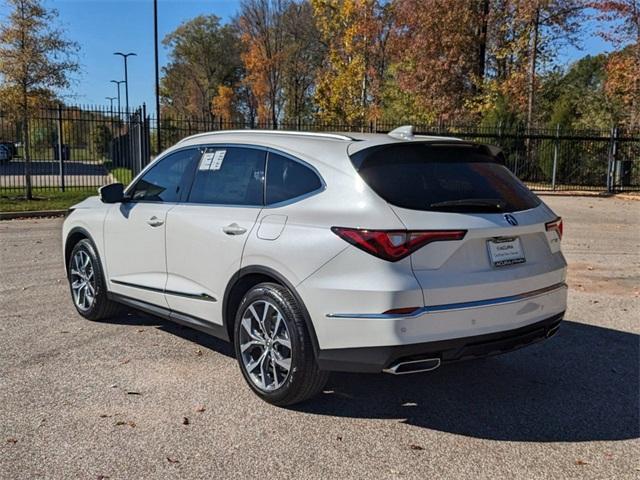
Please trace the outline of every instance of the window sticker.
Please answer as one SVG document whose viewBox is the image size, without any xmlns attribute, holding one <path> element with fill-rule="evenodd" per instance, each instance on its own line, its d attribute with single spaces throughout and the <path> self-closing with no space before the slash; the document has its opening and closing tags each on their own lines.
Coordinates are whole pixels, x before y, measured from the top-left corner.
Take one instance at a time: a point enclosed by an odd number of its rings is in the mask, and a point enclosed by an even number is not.
<svg viewBox="0 0 640 480">
<path fill-rule="evenodd" d="M 217 150 L 213 152 L 207 152 L 203 154 L 199 166 L 199 171 L 216 171 L 221 169 L 222 163 L 224 158 L 226 154 L 226 150 Z"/>
</svg>

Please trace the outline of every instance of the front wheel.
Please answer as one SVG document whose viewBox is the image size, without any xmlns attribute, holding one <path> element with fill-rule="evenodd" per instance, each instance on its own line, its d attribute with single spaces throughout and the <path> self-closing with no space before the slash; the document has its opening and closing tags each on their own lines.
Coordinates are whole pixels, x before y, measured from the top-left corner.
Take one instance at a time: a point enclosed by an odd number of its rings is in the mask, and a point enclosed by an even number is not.
<svg viewBox="0 0 640 480">
<path fill-rule="evenodd" d="M 314 357 L 310 336 L 307 330 L 301 309 L 290 291 L 280 285 L 272 283 L 263 283 L 256 286 L 247 293 L 242 301 L 237 313 L 234 331 L 234 340 L 236 355 L 245 380 L 256 394 L 269 403 L 280 406 L 290 405 L 304 401 L 319 393 L 328 379 L 328 372 L 319 370 Z"/>
<path fill-rule="evenodd" d="M 73 247 L 68 266 L 68 278 L 73 302 L 76 309 L 83 317 L 92 320 L 100 320 L 113 316 L 121 311 L 120 305 L 108 299 L 106 283 L 96 249 L 90 240 L 84 238 Z"/>
</svg>

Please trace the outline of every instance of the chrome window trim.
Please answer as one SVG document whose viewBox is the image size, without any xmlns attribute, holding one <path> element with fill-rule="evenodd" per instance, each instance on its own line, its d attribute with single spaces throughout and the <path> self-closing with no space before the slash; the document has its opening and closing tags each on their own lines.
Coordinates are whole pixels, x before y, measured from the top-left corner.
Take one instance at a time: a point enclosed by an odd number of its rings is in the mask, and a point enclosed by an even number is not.
<svg viewBox="0 0 640 480">
<path fill-rule="evenodd" d="M 415 318 L 427 314 L 487 307 L 489 306 L 515 303 L 527 299 L 538 297 L 562 289 L 568 289 L 567 283 L 560 283 L 554 285 L 521 294 L 491 299 L 458 303 L 438 305 L 434 306 L 422 307 L 411 313 L 403 314 L 373 314 L 351 313 L 332 313 L 326 314 L 326 317 L 331 318 L 370 319 L 394 319 Z"/>
<path fill-rule="evenodd" d="M 278 149 L 254 144 L 243 144 L 223 142 L 224 143 L 217 143 L 195 144 L 172 149 L 166 151 L 143 169 L 131 182 L 125 189 L 125 195 L 126 197 L 142 177 L 155 165 L 170 155 L 184 150 L 195 149 L 204 150 L 208 148 L 247 148 L 261 150 L 265 152 L 264 190 L 262 205 L 246 204 L 236 204 L 191 202 L 187 201 L 191 193 L 191 187 L 187 195 L 187 200 L 178 202 L 167 202 L 148 200 L 141 200 L 127 199 L 125 203 L 141 203 L 164 204 L 187 205 L 244 208 L 249 208 L 268 209 L 279 208 L 293 204 L 323 192 L 327 187 L 325 180 L 315 166 L 293 155 Z M 320 181 L 321 187 L 315 190 L 299 196 L 276 203 L 266 204 L 267 173 L 268 171 L 269 153 L 277 154 L 296 162 L 312 170 Z M 194 178 L 197 173 L 197 169 L 194 173 Z"/>
</svg>

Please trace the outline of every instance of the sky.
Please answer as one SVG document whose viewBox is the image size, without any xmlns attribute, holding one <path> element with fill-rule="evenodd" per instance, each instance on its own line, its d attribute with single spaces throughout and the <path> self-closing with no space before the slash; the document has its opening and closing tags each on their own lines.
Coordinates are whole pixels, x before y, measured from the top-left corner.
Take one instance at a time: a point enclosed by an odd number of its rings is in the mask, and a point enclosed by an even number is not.
<svg viewBox="0 0 640 480">
<path fill-rule="evenodd" d="M 81 48 L 79 58 L 81 70 L 69 92 L 65 92 L 65 101 L 70 104 L 93 105 L 109 105 L 105 97 L 116 97 L 116 85 L 109 80 L 122 80 L 124 76 L 123 62 L 121 57 L 113 55 L 113 52 L 135 52 L 138 56 L 129 58 L 128 65 L 130 107 L 146 103 L 149 111 L 155 111 L 154 85 L 153 8 L 153 0 L 44 0 L 45 6 L 59 10 L 58 24 L 66 31 L 67 38 L 78 42 Z M 202 14 L 214 14 L 222 18 L 223 22 L 229 21 L 238 11 L 240 0 L 158 0 L 158 24 L 160 40 L 183 22 Z M 561 63 L 568 64 L 587 54 L 596 54 L 606 51 L 612 51 L 612 47 L 595 34 L 593 25 L 587 25 L 587 32 L 583 37 L 581 50 L 571 47 L 564 48 L 560 57 Z M 160 45 L 160 66 L 168 62 L 168 52 Z M 7 6 L 0 0 L 0 22 L 7 12 Z M 122 104 L 124 108 L 124 85 L 122 85 Z"/>
</svg>

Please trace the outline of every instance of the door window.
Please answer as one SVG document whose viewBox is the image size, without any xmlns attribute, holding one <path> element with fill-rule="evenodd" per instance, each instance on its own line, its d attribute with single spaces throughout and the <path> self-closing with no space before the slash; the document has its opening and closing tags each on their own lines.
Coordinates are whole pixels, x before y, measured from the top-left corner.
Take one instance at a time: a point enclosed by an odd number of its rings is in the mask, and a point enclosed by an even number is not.
<svg viewBox="0 0 640 480">
<path fill-rule="evenodd" d="M 265 161 L 266 151 L 258 149 L 235 147 L 208 147 L 201 156 L 198 163 L 193 184 L 188 201 L 192 203 L 227 205 L 263 206 Z"/>
<path fill-rule="evenodd" d="M 199 150 L 195 149 L 185 149 L 166 156 L 145 173 L 136 183 L 130 193 L 130 197 L 134 200 L 140 201 L 161 202 L 175 202 L 179 201 L 185 189 L 183 180 L 185 175 L 193 161 L 199 157 Z"/>
<path fill-rule="evenodd" d="M 315 191 L 322 187 L 322 183 L 316 173 L 310 168 L 301 163 L 278 154 L 270 152 L 268 160 L 266 196 L 266 204 L 270 205 L 299 197 Z"/>
</svg>

